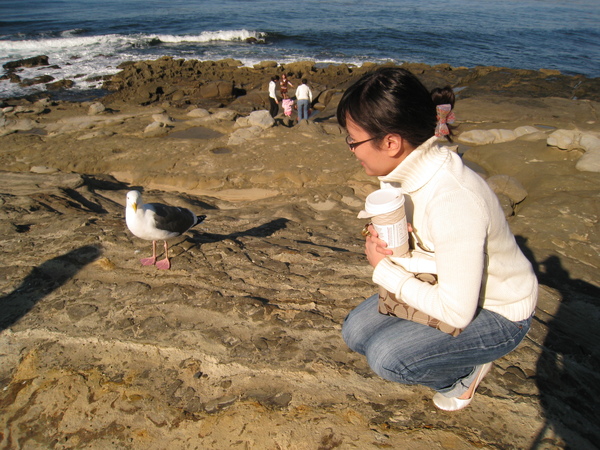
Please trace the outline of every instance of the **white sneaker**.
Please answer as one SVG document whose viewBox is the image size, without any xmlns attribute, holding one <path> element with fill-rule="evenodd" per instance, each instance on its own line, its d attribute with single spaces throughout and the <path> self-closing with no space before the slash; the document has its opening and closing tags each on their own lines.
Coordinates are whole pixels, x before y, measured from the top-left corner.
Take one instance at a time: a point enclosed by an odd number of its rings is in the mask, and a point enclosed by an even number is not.
<svg viewBox="0 0 600 450">
<path fill-rule="evenodd" d="M 456 411 L 465 408 L 472 400 L 475 394 L 476 389 L 485 376 L 490 372 L 493 363 L 490 362 L 483 365 L 478 366 L 479 372 L 471 386 L 474 386 L 473 393 L 469 399 L 461 399 L 457 397 L 446 397 L 440 393 L 436 393 L 433 398 L 433 401 L 436 407 L 442 410 L 449 411 Z"/>
</svg>

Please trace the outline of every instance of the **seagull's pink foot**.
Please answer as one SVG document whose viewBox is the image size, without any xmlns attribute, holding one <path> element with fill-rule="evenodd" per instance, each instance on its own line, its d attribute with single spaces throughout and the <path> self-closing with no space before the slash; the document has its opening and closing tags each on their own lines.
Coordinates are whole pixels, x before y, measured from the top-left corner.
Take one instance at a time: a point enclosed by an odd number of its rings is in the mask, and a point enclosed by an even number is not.
<svg viewBox="0 0 600 450">
<path fill-rule="evenodd" d="M 170 269 L 170 263 L 169 259 L 164 259 L 157 262 L 156 263 L 156 267 L 159 269 L 166 270 Z"/>
<path fill-rule="evenodd" d="M 147 266 L 154 265 L 156 262 L 156 258 L 154 257 L 149 257 L 147 258 L 142 258 L 140 261 L 142 265 Z"/>
</svg>

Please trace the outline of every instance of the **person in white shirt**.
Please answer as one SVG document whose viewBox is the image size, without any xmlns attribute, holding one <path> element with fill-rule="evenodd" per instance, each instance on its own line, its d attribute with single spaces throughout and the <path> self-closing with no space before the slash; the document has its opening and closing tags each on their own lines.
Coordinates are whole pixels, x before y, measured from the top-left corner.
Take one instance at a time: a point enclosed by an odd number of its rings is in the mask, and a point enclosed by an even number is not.
<svg viewBox="0 0 600 450">
<path fill-rule="evenodd" d="M 276 75 L 272 77 L 268 87 L 269 93 L 269 97 L 270 107 L 269 111 L 270 115 L 274 118 L 278 114 L 279 108 L 279 101 L 277 97 L 276 89 L 278 80 L 280 76 Z"/>
<path fill-rule="evenodd" d="M 412 252 L 412 258 L 396 258 L 370 224 L 366 229 L 365 253 L 373 269 L 373 281 L 396 300 L 462 332 L 452 335 L 430 326 L 390 314 L 390 310 L 380 309 L 380 296 L 376 294 L 352 310 L 344 322 L 342 335 L 349 348 L 366 356 L 371 368 L 383 378 L 405 384 L 421 384 L 436 390 L 433 401 L 438 408 L 451 411 L 462 409 L 470 403 L 477 387 L 492 366 L 492 362 L 515 349 L 529 329 L 537 300 L 538 283 L 531 265 L 520 249 L 507 223 L 499 201 L 484 179 L 464 165 L 459 155 L 437 141 L 443 135 L 451 139 L 452 131 L 448 124 L 455 97 L 450 87 L 428 91 L 412 73 L 400 68 L 383 68 L 364 76 L 345 92 L 338 107 L 337 120 L 348 131 L 347 144 L 369 175 L 378 177 L 382 188 L 401 188 L 404 193 L 409 230 L 418 244 Z M 412 272 L 410 266 L 420 258 L 428 258 L 435 270 L 437 281 L 425 281 Z"/>
<path fill-rule="evenodd" d="M 298 116 L 298 121 L 308 119 L 309 115 L 308 113 L 310 105 L 313 99 L 311 90 L 307 84 L 307 79 L 303 78 L 300 85 L 297 87 L 295 95 L 297 100 Z"/>
</svg>

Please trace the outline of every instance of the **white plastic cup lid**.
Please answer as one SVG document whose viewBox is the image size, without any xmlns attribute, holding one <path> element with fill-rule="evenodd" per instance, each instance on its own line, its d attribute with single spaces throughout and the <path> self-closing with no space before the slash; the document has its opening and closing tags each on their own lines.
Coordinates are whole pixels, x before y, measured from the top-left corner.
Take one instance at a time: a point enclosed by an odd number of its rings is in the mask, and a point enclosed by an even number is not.
<svg viewBox="0 0 600 450">
<path fill-rule="evenodd" d="M 366 197 L 365 208 L 366 213 L 372 216 L 375 215 L 385 214 L 393 211 L 404 205 L 404 196 L 401 189 L 391 188 L 383 188 L 385 189 L 380 189 L 373 192 Z"/>
</svg>

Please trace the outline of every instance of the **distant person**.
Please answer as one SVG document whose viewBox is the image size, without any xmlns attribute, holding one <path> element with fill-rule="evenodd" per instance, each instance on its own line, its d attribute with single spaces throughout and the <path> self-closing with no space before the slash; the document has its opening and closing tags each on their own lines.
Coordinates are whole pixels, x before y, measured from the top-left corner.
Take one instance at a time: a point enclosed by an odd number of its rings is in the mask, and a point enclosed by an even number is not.
<svg viewBox="0 0 600 450">
<path fill-rule="evenodd" d="M 312 92 L 307 83 L 308 82 L 306 78 L 301 79 L 301 83 L 296 90 L 296 96 L 298 112 L 298 121 L 305 120 L 309 119 L 309 111 L 310 105 L 313 99 Z"/>
<path fill-rule="evenodd" d="M 286 93 L 282 93 L 282 98 L 281 105 L 284 111 L 284 115 L 287 117 L 291 118 L 293 110 L 294 104 L 294 100 L 290 98 L 288 94 Z"/>
<path fill-rule="evenodd" d="M 382 378 L 404 384 L 420 384 L 434 389 L 433 404 L 442 410 L 456 411 L 469 405 L 479 384 L 492 367 L 492 362 L 515 349 L 529 330 L 537 301 L 538 283 L 531 265 L 518 246 L 497 197 L 483 178 L 464 165 L 460 156 L 438 141 L 438 137 L 451 136 L 452 130 L 448 127 L 455 98 L 450 87 L 429 91 L 412 73 L 400 68 L 383 68 L 365 75 L 344 92 L 337 111 L 338 123 L 347 130 L 347 145 L 369 175 L 378 177 L 381 188 L 401 188 L 405 199 L 408 227 L 413 241 L 411 257 L 395 257 L 370 223 L 364 229 L 366 257 L 373 268 L 372 278 L 381 291 L 365 300 L 349 313 L 342 326 L 342 335 L 349 348 L 365 356 L 372 369 Z M 425 262 L 437 277 L 425 279 L 422 273 Z M 428 319 L 419 323 L 416 311 Z"/>
<path fill-rule="evenodd" d="M 280 85 L 280 93 L 282 96 L 288 92 L 288 87 L 294 87 L 292 83 L 288 80 L 287 76 L 284 72 L 281 77 L 281 79 L 279 83 Z"/>
<path fill-rule="evenodd" d="M 274 119 L 277 115 L 279 110 L 279 103 L 276 90 L 277 86 L 277 82 L 279 81 L 279 77 L 280 76 L 276 75 L 272 77 L 268 87 L 269 93 L 269 97 L 270 107 L 269 112 Z"/>
</svg>

